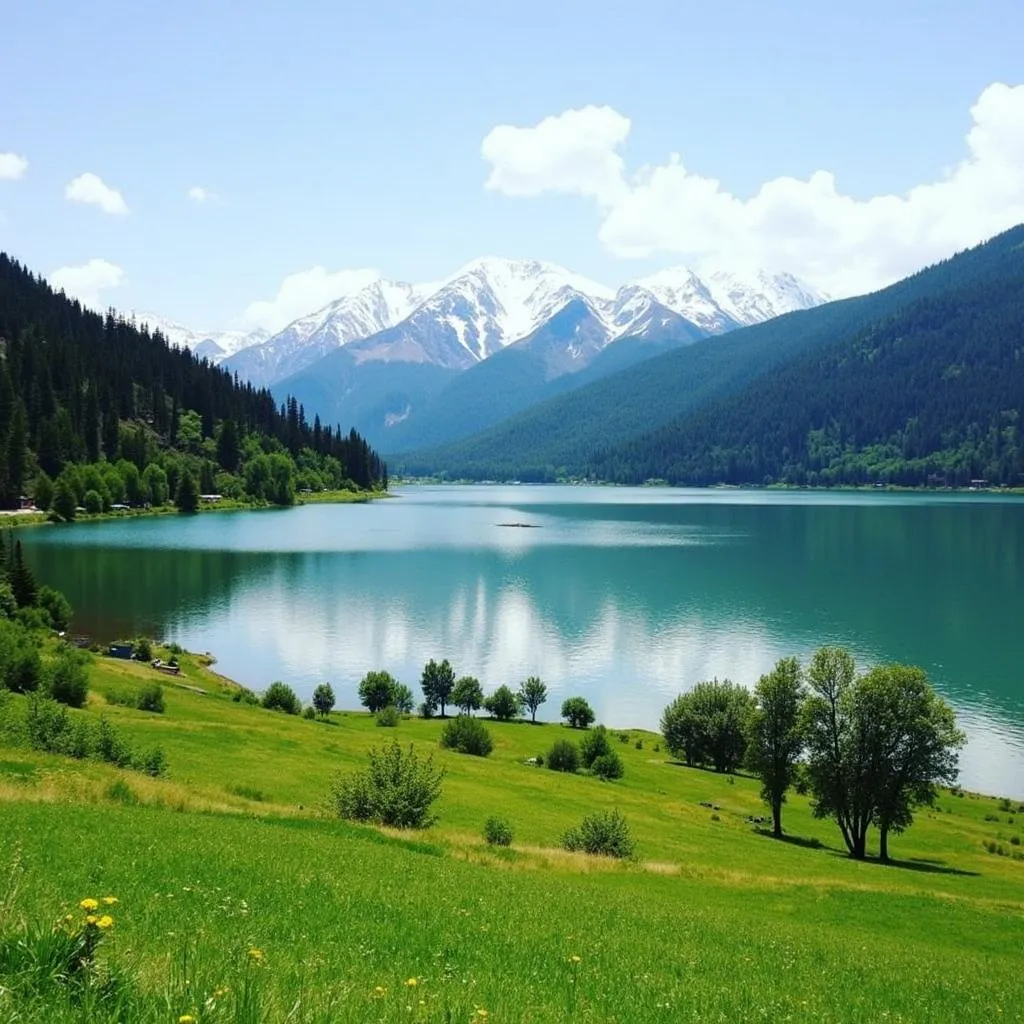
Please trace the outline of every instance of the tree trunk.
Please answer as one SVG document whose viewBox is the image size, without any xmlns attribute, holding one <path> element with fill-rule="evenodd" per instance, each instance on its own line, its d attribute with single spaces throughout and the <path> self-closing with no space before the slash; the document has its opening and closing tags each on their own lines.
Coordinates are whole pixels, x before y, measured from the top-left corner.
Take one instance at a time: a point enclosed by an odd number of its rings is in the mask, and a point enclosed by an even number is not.
<svg viewBox="0 0 1024 1024">
<path fill-rule="evenodd" d="M 773 820 L 773 832 L 775 838 L 782 838 L 783 834 L 781 821 L 782 805 L 781 799 L 775 799 L 772 806 Z"/>
<path fill-rule="evenodd" d="M 889 862 L 887 839 L 888 841 L 888 826 L 880 826 L 880 835 L 879 858 L 882 862 Z"/>
<path fill-rule="evenodd" d="M 536 724 L 536 709 L 532 709 L 531 714 L 531 722 L 532 724 Z"/>
</svg>

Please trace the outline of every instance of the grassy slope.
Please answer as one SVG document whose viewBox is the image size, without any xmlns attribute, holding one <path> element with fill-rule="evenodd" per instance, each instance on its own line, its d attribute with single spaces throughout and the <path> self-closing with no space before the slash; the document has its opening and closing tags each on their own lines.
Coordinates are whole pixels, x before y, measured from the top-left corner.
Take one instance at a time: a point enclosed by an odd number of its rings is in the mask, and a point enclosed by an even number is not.
<svg viewBox="0 0 1024 1024">
<path fill-rule="evenodd" d="M 827 1021 L 1024 1019 L 1020 956 L 1024 948 L 1024 862 L 986 854 L 982 840 L 1022 833 L 1024 813 L 1011 818 L 991 798 L 944 796 L 892 849 L 902 867 L 852 863 L 842 855 L 834 826 L 814 819 L 798 796 L 786 808 L 788 831 L 824 847 L 774 842 L 745 824 L 747 814 L 763 814 L 755 781 L 682 768 L 652 748 L 658 738 L 633 731 L 629 745 L 615 743 L 626 764 L 626 778 L 614 785 L 525 766 L 522 761 L 568 733 L 561 726 L 489 723 L 497 744 L 484 761 L 436 749 L 440 723 L 413 720 L 384 731 L 367 714 L 336 714 L 323 724 L 233 704 L 216 676 L 187 658 L 185 682 L 208 691 L 202 695 L 164 681 L 168 708 L 162 717 L 104 703 L 101 693 L 140 685 L 157 675 L 148 667 L 104 660 L 95 664 L 90 714 L 105 713 L 132 741 L 166 747 L 172 778 L 160 781 L 16 750 L 0 750 L 0 880 L 16 862 L 12 916 L 49 921 L 85 896 L 114 892 L 120 899 L 117 927 L 105 950 L 119 963 L 130 963 L 142 989 L 164 999 L 131 1019 L 170 1020 L 199 1008 L 201 1020 L 249 1020 L 237 995 L 254 983 L 273 1021 L 299 998 L 298 1020 L 468 1020 L 483 1006 L 492 1020 L 786 1020 Z M 335 822 L 319 810 L 334 772 L 360 765 L 365 751 L 394 737 L 432 751 L 448 772 L 436 827 L 412 840 Z M 638 844 L 640 862 L 624 866 L 558 851 L 560 833 L 591 809 L 617 807 L 627 816 Z M 492 812 L 509 818 L 517 831 L 513 851 L 490 851 L 479 837 L 482 822 Z M 76 1019 L 49 1002 L 36 1016 L 0 995 L 0 1019 Z M 109 784 L 120 776 L 141 803 L 128 807 L 108 796 Z M 202 998 L 225 983 L 236 993 L 203 1011 Z M 266 950 L 266 968 L 246 967 L 249 944 Z M 190 987 L 182 982 L 181 954 L 192 943 Z M 717 822 L 701 800 L 720 805 Z"/>
</svg>

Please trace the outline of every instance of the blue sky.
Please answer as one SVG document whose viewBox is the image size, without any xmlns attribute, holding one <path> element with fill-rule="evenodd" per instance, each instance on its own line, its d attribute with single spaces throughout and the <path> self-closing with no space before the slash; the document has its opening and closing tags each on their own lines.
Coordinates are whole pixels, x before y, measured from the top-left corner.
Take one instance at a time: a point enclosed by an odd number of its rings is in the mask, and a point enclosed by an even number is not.
<svg viewBox="0 0 1024 1024">
<path fill-rule="evenodd" d="M 1016 88 L 1024 79 L 1024 14 L 1020 0 L 826 3 L 558 2 L 477 3 L 175 2 L 35 0 L 6 6 L 0 37 L 0 246 L 47 276 L 62 268 L 92 268 L 60 278 L 102 305 L 154 310 L 199 327 L 242 326 L 258 314 L 272 327 L 305 302 L 317 305 L 345 268 L 373 267 L 392 278 L 419 281 L 441 278 L 476 256 L 490 254 L 553 260 L 611 285 L 680 261 L 714 265 L 750 262 L 791 269 L 837 295 L 876 285 L 1024 218 L 1024 89 Z"/>
</svg>

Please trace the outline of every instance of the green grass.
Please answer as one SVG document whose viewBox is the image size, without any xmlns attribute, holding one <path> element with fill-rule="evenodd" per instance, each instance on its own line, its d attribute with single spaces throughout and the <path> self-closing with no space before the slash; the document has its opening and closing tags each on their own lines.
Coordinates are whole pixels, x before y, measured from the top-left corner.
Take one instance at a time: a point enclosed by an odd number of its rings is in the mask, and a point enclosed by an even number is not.
<svg viewBox="0 0 1024 1024">
<path fill-rule="evenodd" d="M 12 749 L 0 754 L 0 1020 L 173 1022 L 188 1013 L 200 1021 L 830 1021 L 835 1022 L 1024 1020 L 1024 861 L 988 854 L 982 842 L 1024 834 L 1024 814 L 991 798 L 947 793 L 891 846 L 897 866 L 852 862 L 843 855 L 834 825 L 814 819 L 805 800 L 795 795 L 784 813 L 792 842 L 776 842 L 745 823 L 747 815 L 764 815 L 754 780 L 683 768 L 653 749 L 659 738 L 633 730 L 629 742 L 612 744 L 626 765 L 626 777 L 612 784 L 523 764 L 572 731 L 559 726 L 489 723 L 496 749 L 486 760 L 439 749 L 440 721 L 407 720 L 385 731 L 366 713 L 336 713 L 326 722 L 308 721 L 231 702 L 231 686 L 189 655 L 180 681 L 161 676 L 168 710 L 160 717 L 104 702 L 103 692 L 141 686 L 157 675 L 148 666 L 98 659 L 87 714 L 105 714 L 132 743 L 164 746 L 171 770 L 167 781 Z M 437 825 L 423 833 L 401 835 L 335 821 L 323 807 L 334 773 L 363 765 L 366 751 L 395 739 L 429 752 L 447 772 Z M 82 984 L 53 980 L 28 960 L 45 961 L 50 923 L 76 910 L 80 898 L 116 895 L 115 920 Z M 562 852 L 559 837 L 587 813 L 616 808 L 628 818 L 638 850 L 636 861 L 621 863 Z M 481 828 L 496 813 L 516 831 L 511 849 L 487 847 Z"/>
</svg>

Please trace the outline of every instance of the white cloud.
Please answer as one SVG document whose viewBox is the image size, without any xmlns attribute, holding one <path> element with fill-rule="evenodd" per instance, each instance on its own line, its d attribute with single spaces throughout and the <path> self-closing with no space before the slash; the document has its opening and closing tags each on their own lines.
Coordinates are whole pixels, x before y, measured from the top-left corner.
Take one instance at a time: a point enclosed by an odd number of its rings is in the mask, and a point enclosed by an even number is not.
<svg viewBox="0 0 1024 1024">
<path fill-rule="evenodd" d="M 308 270 L 294 273 L 284 278 L 274 299 L 252 302 L 245 311 L 244 318 L 247 324 L 274 332 L 281 329 L 294 320 L 321 308 L 338 299 L 355 293 L 380 278 L 379 271 L 367 268 L 330 272 L 321 266 L 314 266 Z"/>
<path fill-rule="evenodd" d="M 4 152 L 0 154 L 0 180 L 14 180 L 23 176 L 28 167 L 28 162 L 26 158 L 18 154 L 11 152 Z"/>
<path fill-rule="evenodd" d="M 597 198 L 602 216 L 599 237 L 609 250 L 622 257 L 647 257 L 659 253 L 681 254 L 699 265 L 758 266 L 789 270 L 833 295 L 853 294 L 879 287 L 1024 220 L 1024 87 L 996 83 L 986 88 L 971 109 L 972 126 L 967 134 L 965 156 L 952 170 L 901 195 L 885 194 L 862 200 L 843 194 L 832 172 L 819 169 L 806 180 L 784 177 L 765 182 L 754 195 L 744 199 L 729 192 L 718 180 L 691 172 L 675 153 L 664 163 L 627 176 L 618 152 L 628 133 L 629 121 L 608 108 L 601 108 L 600 124 L 619 126 L 619 131 L 577 131 L 572 126 L 595 123 L 595 108 L 567 112 L 529 129 L 495 128 L 484 141 L 483 153 L 493 166 L 486 186 L 520 197 L 550 192 L 571 192 Z"/>
<path fill-rule="evenodd" d="M 72 180 L 65 188 L 65 198 L 69 200 L 99 206 L 104 212 L 114 215 L 126 215 L 129 211 L 127 204 L 119 191 L 105 184 L 100 177 L 90 172 L 86 172 Z"/>
<path fill-rule="evenodd" d="M 194 186 L 188 189 L 187 196 L 190 200 L 198 204 L 202 204 L 215 201 L 219 198 L 216 194 L 201 186 Z"/>
<path fill-rule="evenodd" d="M 533 128 L 519 128 L 508 125 L 497 126 L 484 138 L 481 148 L 483 157 L 492 165 L 486 187 L 513 196 L 527 197 L 549 192 L 576 193 L 594 198 L 604 205 L 614 202 L 624 189 L 624 162 L 616 150 L 625 142 L 631 127 L 630 120 L 609 107 L 588 106 L 577 110 L 569 110 L 556 117 L 547 117 Z"/>
<path fill-rule="evenodd" d="M 50 283 L 56 290 L 62 290 L 70 297 L 79 299 L 83 304 L 97 310 L 102 310 L 103 306 L 100 292 L 119 287 L 124 279 L 124 273 L 121 267 L 100 258 L 94 258 L 80 266 L 67 266 L 59 268 L 50 275 Z"/>
</svg>

